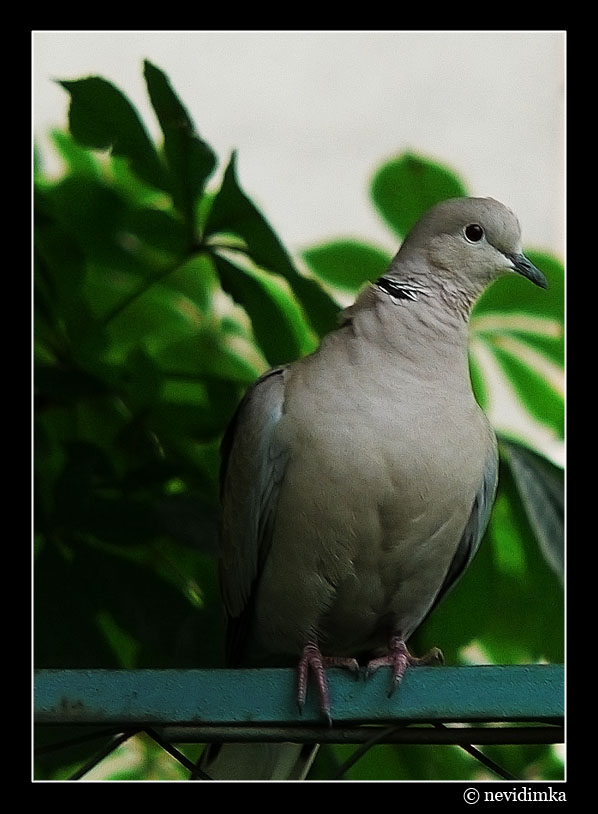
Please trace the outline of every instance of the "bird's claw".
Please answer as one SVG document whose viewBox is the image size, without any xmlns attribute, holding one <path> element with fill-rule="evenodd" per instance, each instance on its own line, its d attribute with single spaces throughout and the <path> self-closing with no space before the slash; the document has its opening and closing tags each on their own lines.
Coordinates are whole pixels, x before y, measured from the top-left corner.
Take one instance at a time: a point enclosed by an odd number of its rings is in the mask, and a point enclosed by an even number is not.
<svg viewBox="0 0 598 814">
<path fill-rule="evenodd" d="M 444 658 L 441 649 L 434 647 L 421 658 L 414 657 L 409 652 L 403 639 L 398 636 L 394 636 L 390 639 L 388 652 L 383 656 L 369 661 L 365 669 L 366 679 L 380 668 L 386 666 L 391 667 L 391 688 L 387 696 L 391 697 L 397 687 L 401 682 L 408 667 L 413 666 L 430 666 L 444 663 Z"/>
<path fill-rule="evenodd" d="M 354 659 L 350 658 L 323 656 L 318 646 L 311 642 L 304 648 L 303 653 L 298 665 L 298 683 L 297 702 L 301 714 L 305 703 L 307 694 L 308 676 L 310 671 L 313 673 L 320 702 L 320 711 L 325 718 L 329 726 L 332 725 L 331 711 L 328 685 L 326 675 L 326 667 L 342 667 L 354 672 L 359 672 L 359 663 Z"/>
</svg>

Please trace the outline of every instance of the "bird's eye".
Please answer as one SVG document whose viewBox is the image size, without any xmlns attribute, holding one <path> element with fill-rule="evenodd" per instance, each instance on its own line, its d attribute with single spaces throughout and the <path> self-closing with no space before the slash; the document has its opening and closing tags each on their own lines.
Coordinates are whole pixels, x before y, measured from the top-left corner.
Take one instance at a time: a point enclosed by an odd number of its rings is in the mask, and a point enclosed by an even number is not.
<svg viewBox="0 0 598 814">
<path fill-rule="evenodd" d="M 482 238 L 484 234 L 483 228 L 478 224 L 474 223 L 469 225 L 465 227 L 464 233 L 467 240 L 472 243 L 479 242 Z"/>
</svg>

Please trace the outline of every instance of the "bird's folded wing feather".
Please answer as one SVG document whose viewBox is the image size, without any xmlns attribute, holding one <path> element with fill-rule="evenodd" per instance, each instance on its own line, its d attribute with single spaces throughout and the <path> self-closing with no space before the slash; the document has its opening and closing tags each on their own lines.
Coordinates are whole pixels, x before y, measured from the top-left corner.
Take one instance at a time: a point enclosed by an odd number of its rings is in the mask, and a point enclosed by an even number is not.
<svg viewBox="0 0 598 814">
<path fill-rule="evenodd" d="M 430 614 L 442 599 L 453 587 L 470 564 L 477 553 L 489 520 L 496 492 L 498 475 L 498 459 L 495 443 L 487 456 L 483 477 L 473 503 L 472 510 L 458 546 L 442 585 L 435 599 L 426 616 Z"/>
<path fill-rule="evenodd" d="M 276 441 L 276 429 L 283 413 L 285 368 L 277 368 L 262 376 L 246 394 L 223 440 L 222 448 L 221 493 L 222 510 L 221 519 L 221 555 L 220 574 L 222 595 L 229 620 L 227 650 L 229 665 L 239 664 L 242 656 L 242 643 L 251 612 L 252 596 L 270 546 L 279 492 L 288 458 L 287 451 Z"/>
</svg>

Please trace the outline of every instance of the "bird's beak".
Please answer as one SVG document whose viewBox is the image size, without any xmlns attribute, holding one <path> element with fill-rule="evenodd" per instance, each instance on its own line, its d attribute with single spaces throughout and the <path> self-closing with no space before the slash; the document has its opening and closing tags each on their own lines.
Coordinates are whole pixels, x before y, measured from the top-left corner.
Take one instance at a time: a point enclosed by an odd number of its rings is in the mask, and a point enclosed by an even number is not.
<svg viewBox="0 0 598 814">
<path fill-rule="evenodd" d="M 507 258 L 512 264 L 512 268 L 538 286 L 545 289 L 548 287 L 547 281 L 544 275 L 538 268 L 534 266 L 524 254 L 520 253 L 518 254 L 506 254 Z"/>
</svg>

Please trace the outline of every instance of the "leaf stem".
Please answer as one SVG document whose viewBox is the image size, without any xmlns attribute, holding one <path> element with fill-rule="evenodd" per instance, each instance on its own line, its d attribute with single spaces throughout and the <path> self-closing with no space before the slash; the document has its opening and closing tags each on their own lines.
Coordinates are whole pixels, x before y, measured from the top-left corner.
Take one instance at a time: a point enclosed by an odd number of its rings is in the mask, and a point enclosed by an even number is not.
<svg viewBox="0 0 598 814">
<path fill-rule="evenodd" d="M 200 241 L 192 244 L 190 249 L 183 257 L 149 280 L 144 280 L 142 284 L 134 291 L 128 295 L 102 318 L 100 325 L 105 326 L 116 317 L 131 304 L 150 289 L 154 285 L 159 283 L 179 268 L 181 265 L 194 256 L 204 253 L 208 254 L 218 250 L 224 250 L 241 253 L 248 257 L 251 257 L 251 253 L 246 247 L 237 245 L 231 245 L 224 243 L 204 243 Z"/>
<path fill-rule="evenodd" d="M 190 252 L 184 256 L 149 280 L 144 280 L 139 287 L 128 295 L 102 318 L 101 323 L 102 327 L 106 325 L 119 315 L 136 300 L 144 294 L 154 285 L 162 281 L 175 271 L 196 252 Z"/>
</svg>

